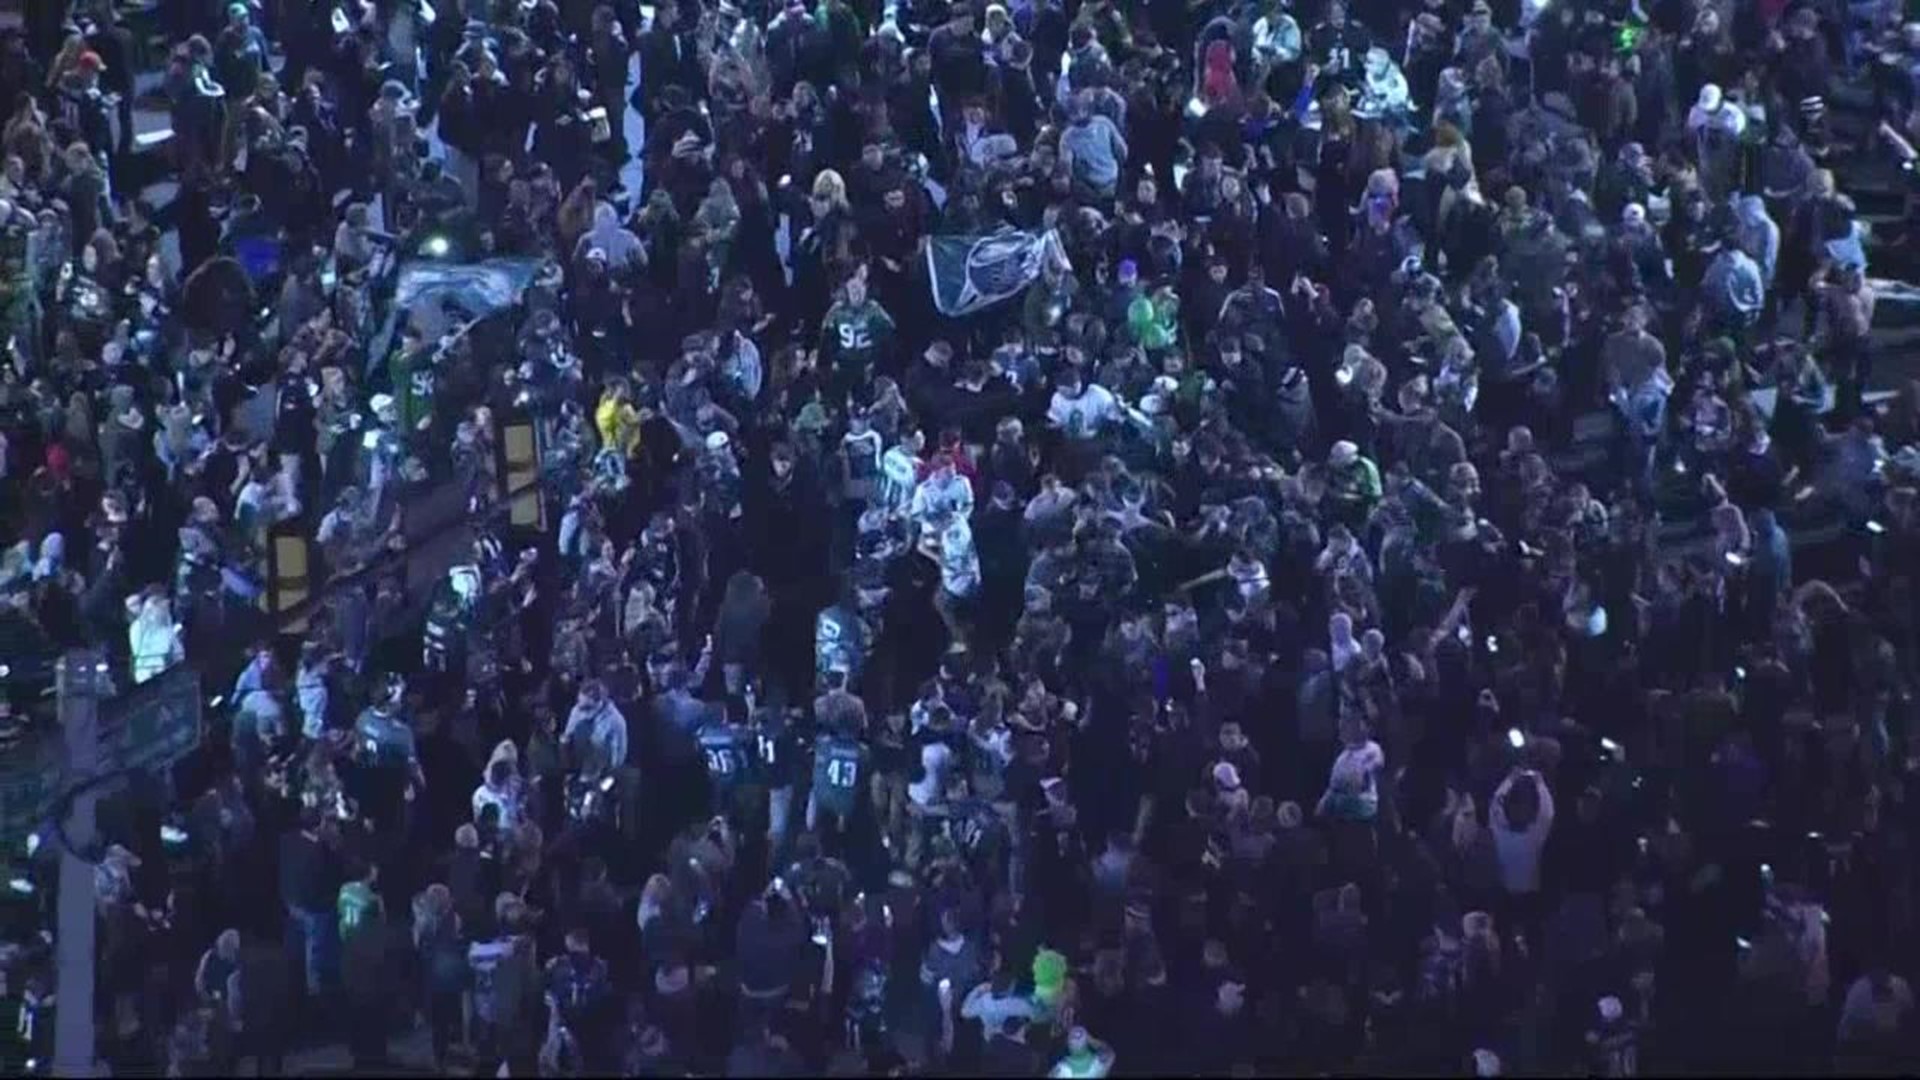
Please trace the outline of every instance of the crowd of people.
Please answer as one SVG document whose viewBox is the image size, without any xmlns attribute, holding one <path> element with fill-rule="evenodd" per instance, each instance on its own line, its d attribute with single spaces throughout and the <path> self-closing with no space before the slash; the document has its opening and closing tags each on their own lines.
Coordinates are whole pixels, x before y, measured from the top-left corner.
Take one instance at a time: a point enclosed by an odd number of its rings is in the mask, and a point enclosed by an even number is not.
<svg viewBox="0 0 1920 1080">
<path fill-rule="evenodd" d="M 1911 1071 L 1920 1061 L 1913 989 L 1920 784 L 1920 381 L 1876 394 L 1872 259 L 1905 266 L 1920 238 L 1863 222 L 1846 180 L 1870 160 L 1909 180 L 1920 130 L 1920 27 L 1892 0 L 1064 0 L 609 0 L 306 0 L 166 3 L 162 59 L 109 0 L 30 0 L 25 27 L 1 37 L 0 678 L 9 740 L 32 738 L 58 651 L 105 647 L 125 687 L 190 663 L 206 678 L 212 732 L 197 759 L 101 810 L 99 1050 L 113 1068 L 219 1073 L 340 1040 L 370 1069 L 423 1029 L 435 1068 L 478 1075 L 1135 1074 Z M 39 843 L 38 900 L 6 912 L 8 987 L 27 1018 L 52 990 L 50 843 Z M 262 614 L 282 535 L 310 540 L 310 592 L 297 641 Z M 395 289 L 418 266 L 478 278 L 527 266 L 508 304 Z M 440 503 L 460 549 L 425 596 L 406 572 Z M 171 132 L 154 151 L 133 129 L 154 68 Z M 515 425 L 533 433 L 540 472 L 516 482 L 505 445 Z"/>
</svg>

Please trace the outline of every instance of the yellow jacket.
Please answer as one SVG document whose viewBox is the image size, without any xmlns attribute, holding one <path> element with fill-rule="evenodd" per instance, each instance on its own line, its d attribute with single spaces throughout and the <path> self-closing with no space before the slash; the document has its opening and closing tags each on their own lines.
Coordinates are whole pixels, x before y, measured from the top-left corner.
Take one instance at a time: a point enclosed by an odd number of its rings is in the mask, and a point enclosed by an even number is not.
<svg viewBox="0 0 1920 1080">
<path fill-rule="evenodd" d="M 595 424 L 603 447 L 618 446 L 628 458 L 636 457 L 641 439 L 641 423 L 638 411 L 629 403 L 609 394 L 602 397 L 595 410 Z"/>
</svg>

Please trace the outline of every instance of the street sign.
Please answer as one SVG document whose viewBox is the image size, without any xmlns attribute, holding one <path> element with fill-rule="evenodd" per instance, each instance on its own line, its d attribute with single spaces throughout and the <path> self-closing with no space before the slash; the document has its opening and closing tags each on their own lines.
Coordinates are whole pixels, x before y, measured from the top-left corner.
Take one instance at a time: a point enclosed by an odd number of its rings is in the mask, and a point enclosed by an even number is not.
<svg viewBox="0 0 1920 1080">
<path fill-rule="evenodd" d="M 165 767 L 177 762 L 198 747 L 203 733 L 203 714 L 199 673 L 184 665 L 178 665 L 136 686 L 123 696 L 99 702 L 100 769 L 111 771 Z"/>
<path fill-rule="evenodd" d="M 28 835 L 43 827 L 60 793 L 62 771 L 46 732 L 35 732 L 9 751 L 4 765 L 0 767 L 0 840 L 11 849 L 25 840 Z"/>
</svg>

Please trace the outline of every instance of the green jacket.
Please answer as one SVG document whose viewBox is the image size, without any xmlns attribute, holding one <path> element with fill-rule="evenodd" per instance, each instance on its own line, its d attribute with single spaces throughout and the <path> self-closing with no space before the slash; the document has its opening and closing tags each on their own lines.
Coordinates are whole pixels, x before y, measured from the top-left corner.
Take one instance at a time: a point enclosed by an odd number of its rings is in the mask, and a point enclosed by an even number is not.
<svg viewBox="0 0 1920 1080">
<path fill-rule="evenodd" d="M 1332 471 L 1328 478 L 1329 493 L 1344 501 L 1377 502 L 1382 494 L 1382 485 L 1377 466 L 1369 459 L 1362 456 L 1350 467 Z"/>
</svg>

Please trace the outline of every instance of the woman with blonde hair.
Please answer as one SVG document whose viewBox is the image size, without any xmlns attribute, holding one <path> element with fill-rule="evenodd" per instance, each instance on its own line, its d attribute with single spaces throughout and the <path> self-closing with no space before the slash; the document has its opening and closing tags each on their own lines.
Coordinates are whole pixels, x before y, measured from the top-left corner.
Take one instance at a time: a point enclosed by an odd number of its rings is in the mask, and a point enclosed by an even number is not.
<svg viewBox="0 0 1920 1080">
<path fill-rule="evenodd" d="M 824 169 L 816 175 L 812 188 L 811 197 L 815 204 L 814 208 L 817 216 L 828 210 L 844 210 L 848 208 L 847 186 L 844 180 L 838 172 L 832 169 Z"/>
<path fill-rule="evenodd" d="M 93 275 L 99 284 L 110 291 L 117 292 L 125 282 L 124 258 L 121 244 L 110 229 L 100 227 L 92 233 L 81 253 L 84 268 Z M 90 258 L 92 265 L 85 265 Z"/>
<path fill-rule="evenodd" d="M 462 940 L 463 927 L 450 890 L 445 884 L 433 883 L 415 897 L 412 904 L 414 949 L 419 961 L 425 998 L 424 1009 L 430 1029 L 435 1063 L 444 1063 L 462 1025 L 462 994 L 468 972 L 466 948 Z"/>
<path fill-rule="evenodd" d="M 585 177 L 575 186 L 560 206 L 556 217 L 559 236 L 559 251 L 566 252 L 575 250 L 581 238 L 593 227 L 595 214 L 599 201 L 598 183 L 591 177 Z"/>
<path fill-rule="evenodd" d="M 14 113 L 9 119 L 0 138 L 9 157 L 18 157 L 24 166 L 22 182 L 23 186 L 38 185 L 45 177 L 54 152 L 47 131 L 46 119 L 31 95 L 23 93 L 16 100 Z"/>
<path fill-rule="evenodd" d="M 709 75 L 709 97 L 716 140 L 721 146 L 738 147 L 750 133 L 747 119 L 753 100 L 763 91 L 763 84 L 748 61 L 729 47 L 721 51 L 714 60 Z"/>
<path fill-rule="evenodd" d="M 646 881 L 639 899 L 636 911 L 637 926 L 643 934 L 658 921 L 666 916 L 674 900 L 674 891 L 671 881 L 665 874 L 655 873 Z"/>
<path fill-rule="evenodd" d="M 823 169 L 814 178 L 808 203 L 813 221 L 802 232 L 794 247 L 794 291 L 790 295 L 794 311 L 808 313 L 824 311 L 829 305 L 835 283 L 844 278 L 853 261 L 853 240 L 856 228 L 845 181 L 839 173 L 831 169 Z"/>
<path fill-rule="evenodd" d="M 697 937 L 680 892 L 665 873 L 655 873 L 645 882 L 636 909 L 636 922 L 640 935 L 642 953 L 650 963 L 656 963 L 684 951 Z"/>
<path fill-rule="evenodd" d="M 45 86 L 48 91 L 58 91 L 64 77 L 78 66 L 81 55 L 87 51 L 86 40 L 82 34 L 76 32 L 66 35 L 58 53 L 48 65 Z"/>
<path fill-rule="evenodd" d="M 1440 191 L 1434 208 L 1435 222 L 1445 222 L 1449 219 L 1459 201 L 1467 197 L 1467 185 L 1474 180 L 1475 174 L 1472 147 L 1460 128 L 1444 120 L 1438 120 L 1434 126 L 1433 145 L 1422 158 L 1425 175 L 1433 180 L 1428 183 L 1429 190 L 1437 186 Z"/>
</svg>

